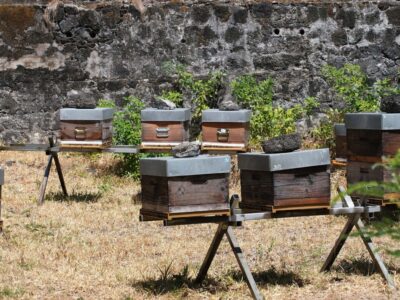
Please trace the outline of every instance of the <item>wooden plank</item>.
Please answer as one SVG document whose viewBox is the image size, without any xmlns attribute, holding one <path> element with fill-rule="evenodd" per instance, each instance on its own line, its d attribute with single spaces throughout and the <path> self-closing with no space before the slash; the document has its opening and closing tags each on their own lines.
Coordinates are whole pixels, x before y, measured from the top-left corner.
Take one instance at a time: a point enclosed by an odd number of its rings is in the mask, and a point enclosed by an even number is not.
<svg viewBox="0 0 400 300">
<path fill-rule="evenodd" d="M 242 203 L 240 203 L 240 207 L 243 209 L 255 211 L 270 211 L 274 213 L 282 211 L 297 211 L 310 210 L 314 210 L 329 209 L 330 205 L 325 204 L 327 203 L 321 204 L 316 204 L 291 206 L 286 206 L 277 207 L 269 205 L 265 205 L 261 206 L 256 204 Z"/>
<path fill-rule="evenodd" d="M 141 220 L 145 221 L 162 220 L 173 220 L 187 218 L 193 218 L 213 216 L 230 216 L 230 209 L 220 210 L 200 211 L 196 212 L 178 213 L 162 213 L 158 211 L 154 211 L 145 209 L 140 209 Z"/>
<path fill-rule="evenodd" d="M 336 159 L 335 159 L 331 161 L 331 165 L 333 165 L 335 167 L 347 167 L 347 161 L 343 161 Z"/>
<path fill-rule="evenodd" d="M 69 141 L 60 141 L 60 151 L 71 149 L 79 150 L 80 148 L 84 153 L 85 149 L 91 150 L 94 149 L 104 149 L 109 148 L 112 144 L 112 140 L 110 139 L 108 140 L 100 140 L 96 142 L 98 143 L 93 143 L 90 141 L 83 141 L 85 142 L 79 141 L 73 141 L 75 142 Z"/>
</svg>

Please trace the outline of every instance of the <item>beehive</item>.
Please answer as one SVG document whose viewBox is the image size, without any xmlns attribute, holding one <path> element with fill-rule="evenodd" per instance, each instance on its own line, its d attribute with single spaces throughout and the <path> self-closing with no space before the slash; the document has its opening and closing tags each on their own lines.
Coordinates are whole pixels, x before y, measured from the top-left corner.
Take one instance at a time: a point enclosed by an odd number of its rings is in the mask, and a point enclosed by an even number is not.
<svg viewBox="0 0 400 300">
<path fill-rule="evenodd" d="M 238 161 L 240 172 L 242 200 L 240 207 L 265 211 L 270 210 L 274 211 L 281 210 L 291 210 L 325 208 L 329 207 L 330 201 L 330 175 L 329 166 L 330 164 L 329 149 L 319 149 L 276 154 L 254 153 L 238 154 Z"/>
<path fill-rule="evenodd" d="M 231 149 L 237 151 L 246 151 L 248 146 L 251 111 L 249 110 L 225 111 L 214 109 L 209 109 L 202 112 L 202 149 L 205 150 Z"/>
<path fill-rule="evenodd" d="M 141 185 L 142 189 L 142 205 L 141 214 L 145 216 L 151 216 L 163 219 L 167 219 L 196 216 L 219 215 L 229 215 L 229 188 L 230 156 L 215 156 L 201 155 L 197 157 L 185 158 L 162 157 L 156 158 L 146 158 L 140 160 Z"/>
<path fill-rule="evenodd" d="M 64 147 L 73 147 L 77 146 L 82 147 L 102 147 L 109 146 L 112 141 L 112 129 L 113 109 L 109 108 L 80 109 L 74 108 L 64 108 L 60 110 L 60 133 L 61 145 Z"/>
<path fill-rule="evenodd" d="M 348 184 L 353 184 L 365 181 L 370 181 L 385 182 L 390 180 L 391 176 L 387 170 L 379 167 L 373 168 L 376 163 L 382 162 L 385 157 L 389 158 L 395 155 L 400 148 L 400 114 L 396 113 L 391 114 L 387 113 L 352 113 L 345 116 L 345 123 L 347 130 L 347 143 L 348 149 L 347 154 L 348 158 L 347 173 L 347 178 Z M 382 205 L 391 204 L 391 199 L 400 198 L 400 195 L 389 193 L 380 197 L 368 195 L 364 198 L 371 202 Z M 352 196 L 360 196 L 355 192 Z"/>
<path fill-rule="evenodd" d="M 179 108 L 171 110 L 166 110 L 151 108 L 141 110 L 142 141 L 141 147 L 144 149 L 169 149 L 185 141 L 189 141 L 189 123 L 191 116 L 190 109 L 186 108 Z"/>
</svg>

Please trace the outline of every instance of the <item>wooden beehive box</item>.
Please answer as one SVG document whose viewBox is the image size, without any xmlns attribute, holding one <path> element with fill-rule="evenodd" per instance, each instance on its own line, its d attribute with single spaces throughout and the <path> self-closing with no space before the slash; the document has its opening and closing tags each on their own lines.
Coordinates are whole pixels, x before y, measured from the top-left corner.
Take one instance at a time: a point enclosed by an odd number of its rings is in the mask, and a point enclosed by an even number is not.
<svg viewBox="0 0 400 300">
<path fill-rule="evenodd" d="M 384 155 L 385 156 L 394 156 L 399 148 L 400 150 L 400 114 L 376 113 L 351 113 L 345 115 L 345 125 L 347 129 L 347 145 L 348 149 L 347 154 L 349 161 L 374 162 L 381 162 Z"/>
<path fill-rule="evenodd" d="M 4 184 L 4 170 L 0 168 L 0 232 L 2 232 L 3 224 L 1 213 L 2 207 L 2 187 Z"/>
<path fill-rule="evenodd" d="M 141 111 L 142 139 L 141 149 L 169 149 L 185 141 L 189 141 L 189 123 L 191 116 L 190 109 L 186 108 L 178 108 L 171 110 L 165 110 L 153 108 L 148 108 Z"/>
<path fill-rule="evenodd" d="M 335 124 L 334 127 L 335 136 L 336 152 L 336 159 L 346 159 L 347 157 L 347 141 L 346 128 L 344 124 Z"/>
<path fill-rule="evenodd" d="M 276 154 L 254 153 L 239 154 L 238 159 L 241 181 L 241 192 L 242 196 L 241 207 L 243 208 L 259 210 L 263 211 L 268 210 L 276 211 L 285 210 L 319 209 L 328 208 L 330 204 L 330 158 L 328 149 L 319 149 Z"/>
<path fill-rule="evenodd" d="M 388 171 L 380 167 L 373 168 L 374 164 L 382 162 L 385 157 L 389 158 L 395 155 L 400 148 L 400 114 L 396 113 L 352 113 L 345 116 L 345 122 L 347 130 L 348 159 L 347 168 L 347 178 L 348 184 L 354 184 L 369 181 L 385 182 L 389 181 L 391 177 Z M 388 193 L 381 197 L 369 196 L 364 197 L 368 202 L 376 204 L 385 205 L 392 204 L 391 200 L 400 198 L 400 195 Z M 358 193 L 352 193 L 352 196 L 359 197 Z"/>
<path fill-rule="evenodd" d="M 249 137 L 251 110 L 224 111 L 216 109 L 209 109 L 202 112 L 202 150 L 222 150 L 245 151 L 247 150 Z"/>
<path fill-rule="evenodd" d="M 141 215 L 143 220 L 149 217 L 153 217 L 157 219 L 170 219 L 186 217 L 217 215 L 229 215 L 230 210 L 229 203 L 229 175 L 231 166 L 229 156 L 215 156 L 201 155 L 197 157 L 185 158 L 162 157 L 141 159 L 140 164 L 142 195 L 142 204 Z"/>
<path fill-rule="evenodd" d="M 89 147 L 102 148 L 111 145 L 112 139 L 112 129 L 113 109 L 109 108 L 79 109 L 75 108 L 64 108 L 60 110 L 60 144 L 64 147 Z"/>
</svg>

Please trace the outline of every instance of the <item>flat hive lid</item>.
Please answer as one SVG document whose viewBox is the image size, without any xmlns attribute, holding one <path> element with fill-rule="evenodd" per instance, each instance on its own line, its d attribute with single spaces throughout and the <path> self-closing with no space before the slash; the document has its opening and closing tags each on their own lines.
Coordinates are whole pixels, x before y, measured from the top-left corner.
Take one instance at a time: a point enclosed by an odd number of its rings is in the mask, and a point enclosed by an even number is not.
<svg viewBox="0 0 400 300">
<path fill-rule="evenodd" d="M 155 176 L 166 177 L 187 176 L 230 173 L 231 165 L 230 160 L 230 156 L 227 155 L 223 156 L 217 156 L 202 155 L 195 157 L 183 158 L 165 157 L 140 159 L 140 171 L 141 175 Z"/>
<path fill-rule="evenodd" d="M 245 170 L 264 171 L 270 171 L 270 172 L 287 170 L 301 168 L 330 165 L 330 160 L 329 149 L 319 149 L 315 150 L 308 150 L 285 153 L 268 154 L 264 153 L 250 153 L 238 154 L 238 163 L 239 169 Z"/>
<path fill-rule="evenodd" d="M 339 123 L 338 123 L 334 124 L 335 135 L 336 134 L 338 136 L 344 136 L 348 135 L 346 133 L 346 128 L 345 124 Z"/>
<path fill-rule="evenodd" d="M 347 129 L 353 129 L 376 130 L 400 130 L 400 113 L 347 113 L 345 116 L 345 125 Z"/>
<path fill-rule="evenodd" d="M 100 108 L 88 109 L 68 108 L 64 108 L 60 109 L 60 120 L 63 121 L 99 121 L 108 120 L 113 118 L 113 109 L 111 108 Z"/>
<path fill-rule="evenodd" d="M 4 183 L 4 170 L 0 168 L 0 185 L 3 185 Z"/>
<path fill-rule="evenodd" d="M 168 121 L 174 122 L 182 122 L 190 120 L 191 115 L 190 110 L 189 108 L 178 108 L 171 110 L 166 110 L 154 108 L 147 108 L 141 111 L 141 121 L 144 122 Z"/>
<path fill-rule="evenodd" d="M 204 110 L 202 113 L 202 122 L 213 122 L 242 123 L 246 123 L 250 121 L 251 115 L 251 110 L 247 110 L 243 109 L 244 110 L 230 111 L 225 111 L 217 109 L 207 109 L 209 110 Z"/>
</svg>

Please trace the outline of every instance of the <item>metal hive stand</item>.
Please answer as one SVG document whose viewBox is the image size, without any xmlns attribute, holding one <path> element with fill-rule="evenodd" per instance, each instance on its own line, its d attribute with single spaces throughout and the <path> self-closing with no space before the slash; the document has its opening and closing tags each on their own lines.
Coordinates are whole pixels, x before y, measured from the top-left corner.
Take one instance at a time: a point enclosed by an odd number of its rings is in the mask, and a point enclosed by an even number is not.
<svg viewBox="0 0 400 300">
<path fill-rule="evenodd" d="M 371 239 L 365 234 L 364 225 L 360 219 L 361 215 L 371 213 L 380 212 L 380 206 L 369 206 L 365 207 L 359 206 L 355 206 L 350 196 L 345 194 L 345 190 L 342 187 L 340 190 L 343 203 L 342 207 L 338 207 L 326 209 L 295 211 L 284 211 L 275 213 L 269 212 L 247 212 L 236 208 L 232 208 L 232 215 L 229 217 L 202 217 L 186 219 L 178 219 L 169 221 L 165 220 L 164 225 L 169 226 L 208 223 L 218 223 L 219 225 L 197 276 L 196 283 L 200 283 L 204 280 L 224 236 L 226 236 L 243 275 L 254 299 L 264 299 L 258 288 L 242 250 L 234 234 L 233 227 L 241 226 L 243 221 L 268 219 L 320 215 L 348 215 L 348 220 L 323 266 L 321 272 L 328 271 L 331 267 L 350 234 L 355 225 L 362 240 L 381 275 L 385 279 L 389 286 L 394 287 L 394 282 L 389 273 L 380 256 L 376 252 Z M 237 207 L 238 195 L 234 195 L 231 200 L 231 207 L 236 207 Z"/>
<path fill-rule="evenodd" d="M 66 152 L 89 153 L 121 153 L 136 154 L 139 152 L 138 147 L 134 146 L 124 146 L 122 145 L 105 148 L 82 147 L 66 148 L 61 147 L 55 145 L 55 137 L 48 137 L 49 144 L 28 144 L 22 145 L 0 146 L 0 150 L 7 151 L 34 151 L 45 152 L 48 158 L 48 161 L 45 170 L 43 178 L 41 183 L 38 201 L 39 206 L 44 203 L 45 195 L 46 190 L 53 160 L 54 160 L 56 168 L 57 173 L 63 193 L 66 197 L 68 195 L 64 178 L 60 161 L 58 155 L 59 152 Z"/>
</svg>

